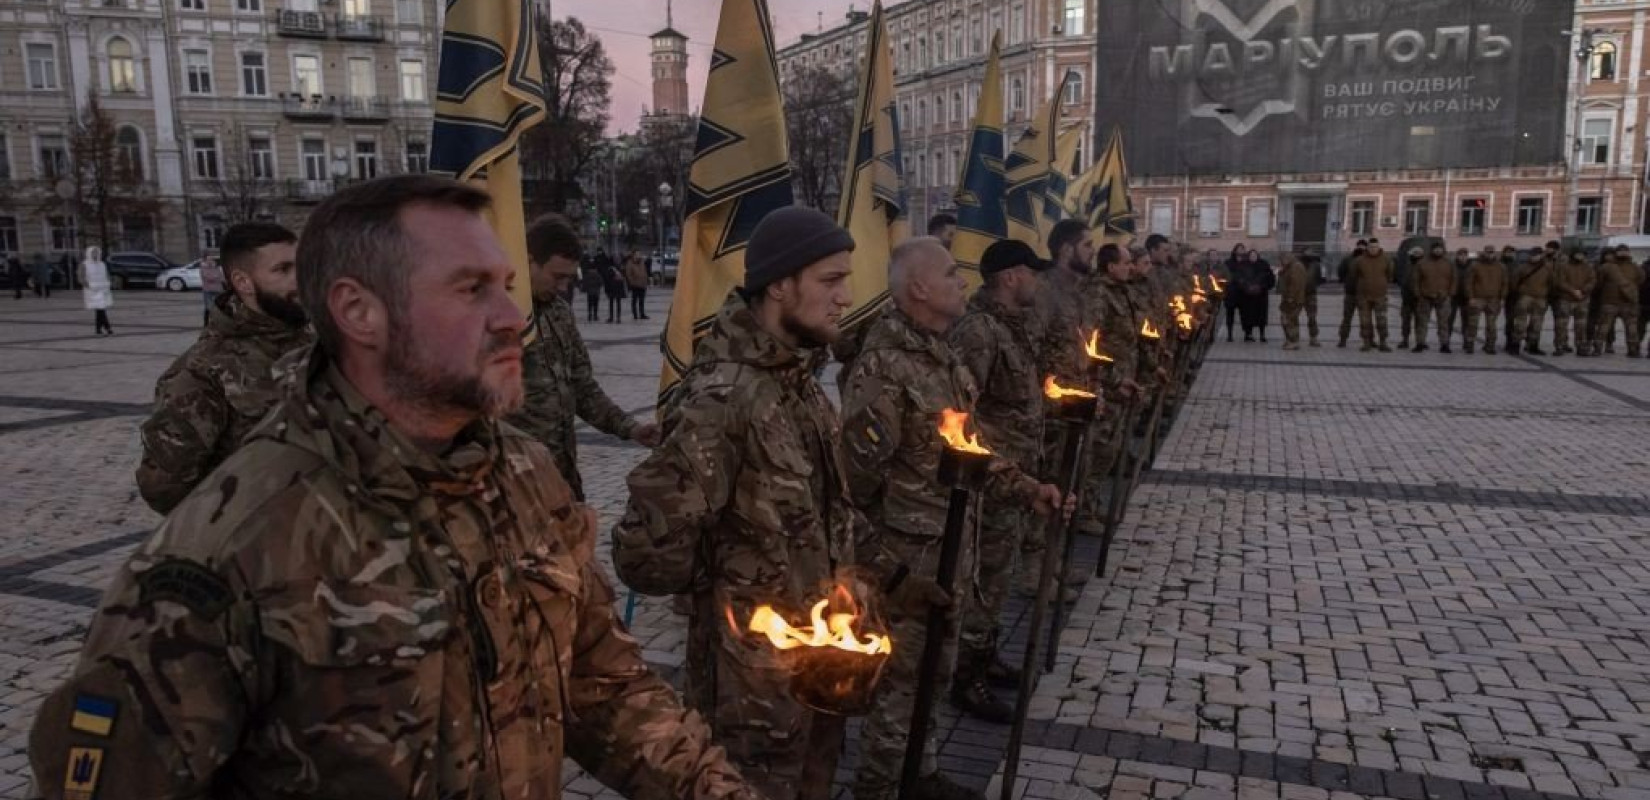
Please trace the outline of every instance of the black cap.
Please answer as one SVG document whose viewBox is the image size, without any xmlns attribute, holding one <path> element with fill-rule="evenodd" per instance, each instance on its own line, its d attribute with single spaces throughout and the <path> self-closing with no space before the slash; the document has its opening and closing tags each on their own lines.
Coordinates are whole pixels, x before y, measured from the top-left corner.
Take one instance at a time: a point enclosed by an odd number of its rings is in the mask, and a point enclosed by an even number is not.
<svg viewBox="0 0 1650 800">
<path fill-rule="evenodd" d="M 982 256 L 980 268 L 982 275 L 991 275 L 1017 267 L 1024 266 L 1036 271 L 1043 271 L 1053 267 L 1052 262 L 1038 257 L 1034 250 L 1029 245 L 1017 240 L 999 240 L 988 247 Z"/>
<path fill-rule="evenodd" d="M 849 233 L 820 211 L 800 206 L 789 206 L 774 210 L 761 219 L 750 236 L 746 249 L 744 290 L 750 293 L 758 293 L 773 283 L 796 274 L 812 264 L 837 253 L 854 251 L 855 243 Z"/>
</svg>

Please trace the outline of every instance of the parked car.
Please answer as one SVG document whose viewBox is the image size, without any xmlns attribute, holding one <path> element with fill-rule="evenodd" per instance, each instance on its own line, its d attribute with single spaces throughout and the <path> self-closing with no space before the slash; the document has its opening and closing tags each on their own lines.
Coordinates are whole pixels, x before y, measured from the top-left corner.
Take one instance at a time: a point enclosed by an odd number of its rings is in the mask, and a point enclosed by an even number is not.
<svg viewBox="0 0 1650 800">
<path fill-rule="evenodd" d="M 657 285 L 664 286 L 672 285 L 676 282 L 679 264 L 679 252 L 673 251 L 667 253 L 655 252 L 652 257 L 652 262 L 651 278 Z"/>
<path fill-rule="evenodd" d="M 187 290 L 198 290 L 202 288 L 202 282 L 200 268 L 200 261 L 196 260 L 186 265 L 166 270 L 157 277 L 157 286 L 171 291 L 180 292 Z"/>
<path fill-rule="evenodd" d="M 132 251 L 115 253 L 107 255 L 104 260 L 109 272 L 112 288 L 122 289 L 134 286 L 160 286 L 159 279 L 161 274 L 178 266 L 159 255 L 151 252 Z"/>
</svg>

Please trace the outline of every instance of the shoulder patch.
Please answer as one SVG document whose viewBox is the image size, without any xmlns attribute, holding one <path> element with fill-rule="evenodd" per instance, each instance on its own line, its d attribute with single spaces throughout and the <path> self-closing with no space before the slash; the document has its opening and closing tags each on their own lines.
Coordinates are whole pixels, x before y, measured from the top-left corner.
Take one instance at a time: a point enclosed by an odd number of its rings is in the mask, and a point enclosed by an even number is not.
<svg viewBox="0 0 1650 800">
<path fill-rule="evenodd" d="M 116 700 L 89 694 L 76 694 L 70 726 L 73 730 L 106 738 L 110 735 L 118 712 L 118 704 Z"/>
<path fill-rule="evenodd" d="M 885 432 L 880 422 L 876 421 L 871 421 L 865 428 L 865 437 L 874 444 L 880 445 L 885 437 Z"/>
<path fill-rule="evenodd" d="M 103 748 L 87 747 L 73 747 L 68 754 L 63 797 L 67 800 L 93 800 L 96 794 L 101 774 L 102 763 L 105 752 Z"/>
<path fill-rule="evenodd" d="M 180 603 L 209 621 L 215 620 L 232 602 L 232 593 L 225 580 L 197 562 L 178 559 L 168 559 L 135 576 L 140 589 L 140 601 L 146 605 L 161 601 Z"/>
</svg>

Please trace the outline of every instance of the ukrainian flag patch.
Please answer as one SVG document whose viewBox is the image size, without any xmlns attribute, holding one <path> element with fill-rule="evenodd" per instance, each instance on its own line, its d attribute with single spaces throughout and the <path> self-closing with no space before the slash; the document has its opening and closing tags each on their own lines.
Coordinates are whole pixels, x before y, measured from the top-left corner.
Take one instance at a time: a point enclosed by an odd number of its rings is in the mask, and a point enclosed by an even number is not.
<svg viewBox="0 0 1650 800">
<path fill-rule="evenodd" d="M 71 718 L 71 729 L 101 737 L 108 737 L 112 730 L 119 706 L 114 700 L 87 694 L 78 694 L 75 699 L 73 714 Z"/>
<path fill-rule="evenodd" d="M 64 784 L 64 800 L 93 800 L 99 783 L 104 752 L 103 748 L 88 748 L 76 747 L 70 749 Z"/>
<path fill-rule="evenodd" d="M 883 429 L 879 422 L 871 422 L 865 429 L 865 435 L 872 444 L 880 445 L 883 440 Z"/>
</svg>

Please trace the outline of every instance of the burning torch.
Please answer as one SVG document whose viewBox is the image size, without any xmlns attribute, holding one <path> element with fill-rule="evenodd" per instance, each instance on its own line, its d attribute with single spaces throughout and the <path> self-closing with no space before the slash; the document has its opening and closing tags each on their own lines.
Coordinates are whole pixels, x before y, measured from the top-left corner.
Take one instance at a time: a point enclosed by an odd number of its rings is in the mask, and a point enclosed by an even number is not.
<svg viewBox="0 0 1650 800">
<path fill-rule="evenodd" d="M 942 413 L 938 431 L 944 442 L 937 478 L 949 491 L 946 521 L 938 557 L 936 584 L 955 599 L 956 575 L 962 540 L 973 492 L 983 484 L 993 453 L 980 442 L 978 434 L 969 435 L 966 431 L 969 414 L 945 408 Z M 929 608 L 911 721 L 900 786 L 900 798 L 915 797 L 928 736 L 936 686 L 933 676 L 939 674 L 945 644 L 947 608 Z"/>
<path fill-rule="evenodd" d="M 846 585 L 837 584 L 827 597 L 815 602 L 810 611 L 810 626 L 795 627 L 770 605 L 761 605 L 755 609 L 746 628 L 749 632 L 762 635 L 781 655 L 781 662 L 789 669 L 791 694 L 799 702 L 815 710 L 839 716 L 863 715 L 871 709 L 876 686 L 892 652 L 893 643 L 887 635 L 862 631 L 868 616 Z"/>
</svg>

